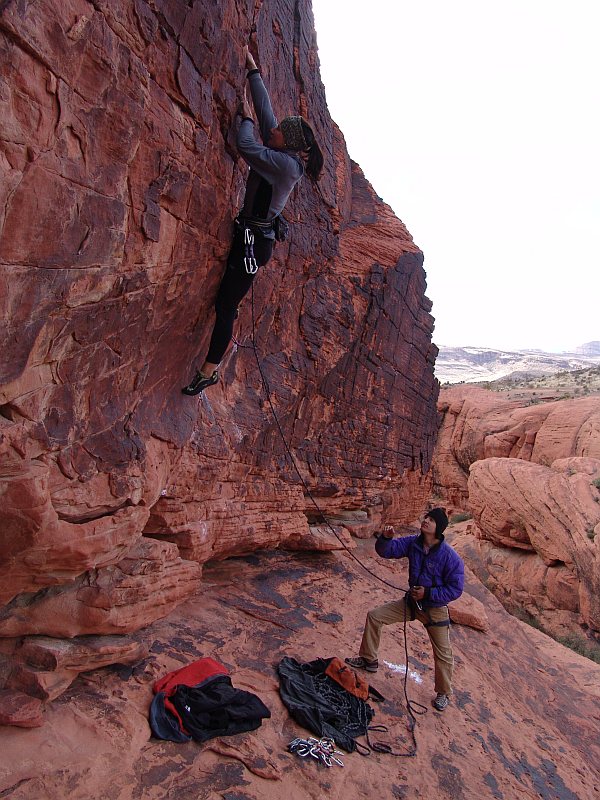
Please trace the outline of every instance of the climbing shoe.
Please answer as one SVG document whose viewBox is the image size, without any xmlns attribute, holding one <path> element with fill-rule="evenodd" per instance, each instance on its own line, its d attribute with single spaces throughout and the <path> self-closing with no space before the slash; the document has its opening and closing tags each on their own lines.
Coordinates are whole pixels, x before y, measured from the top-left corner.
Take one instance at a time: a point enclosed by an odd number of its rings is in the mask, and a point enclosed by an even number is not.
<svg viewBox="0 0 600 800">
<path fill-rule="evenodd" d="M 191 396 L 196 395 L 204 391 L 208 387 L 217 383 L 219 378 L 218 370 L 215 370 L 209 377 L 205 377 L 200 371 L 198 371 L 192 381 L 182 389 L 183 394 Z"/>
<path fill-rule="evenodd" d="M 441 712 L 449 705 L 450 699 L 448 695 L 442 693 L 438 693 L 435 698 L 432 702 L 433 707 L 437 710 Z"/>
<path fill-rule="evenodd" d="M 378 669 L 378 661 L 377 659 L 370 661 L 361 656 L 357 656 L 359 657 L 347 658 L 345 659 L 345 663 L 349 664 L 351 667 L 365 670 L 368 672 L 376 672 Z"/>
</svg>

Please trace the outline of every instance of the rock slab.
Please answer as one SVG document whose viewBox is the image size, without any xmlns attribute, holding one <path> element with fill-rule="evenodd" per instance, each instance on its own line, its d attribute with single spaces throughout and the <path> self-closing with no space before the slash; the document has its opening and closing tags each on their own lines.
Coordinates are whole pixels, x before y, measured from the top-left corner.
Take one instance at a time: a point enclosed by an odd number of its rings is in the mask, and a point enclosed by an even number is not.
<svg viewBox="0 0 600 800">
<path fill-rule="evenodd" d="M 370 579 L 346 553 L 259 553 L 206 565 L 202 595 L 184 602 L 167 620 L 155 622 L 145 631 L 152 643 L 148 658 L 131 672 L 107 668 L 86 674 L 45 711 L 45 728 L 26 731 L 0 727 L 0 793 L 9 791 L 11 800 L 29 800 L 34 797 L 69 797 L 73 800 L 184 797 L 200 800 L 271 800 L 327 797 L 436 798 L 440 800 L 537 797 L 541 800 L 595 800 L 600 779 L 600 749 L 596 733 L 600 711 L 600 667 L 512 617 L 469 572 L 466 577 L 466 591 L 481 604 L 489 621 L 490 633 L 454 624 L 450 636 L 456 662 L 453 699 L 442 715 L 432 709 L 434 671 L 430 643 L 425 629 L 418 621 L 407 625 L 409 664 L 407 696 L 430 710 L 416 719 L 417 757 L 401 759 L 385 753 L 343 754 L 344 768 L 323 766 L 287 752 L 287 745 L 297 736 L 311 735 L 291 719 L 279 696 L 276 666 L 285 655 L 305 661 L 320 657 L 356 655 L 367 610 L 395 598 L 394 592 Z M 177 744 L 152 738 L 147 718 L 154 680 L 201 657 L 213 657 L 229 669 L 234 686 L 257 694 L 273 714 L 257 731 L 207 742 Z M 372 732 L 370 740 L 390 743 L 396 752 L 408 752 L 412 744 L 403 687 L 405 659 L 402 624 L 384 629 L 380 651 L 380 669 L 368 679 L 387 699 L 375 705 L 374 723 L 386 725 L 387 732 Z M 386 562 L 374 556 L 373 542 L 359 541 L 355 552 L 374 572 L 402 584 L 407 575 L 402 562 Z"/>
</svg>

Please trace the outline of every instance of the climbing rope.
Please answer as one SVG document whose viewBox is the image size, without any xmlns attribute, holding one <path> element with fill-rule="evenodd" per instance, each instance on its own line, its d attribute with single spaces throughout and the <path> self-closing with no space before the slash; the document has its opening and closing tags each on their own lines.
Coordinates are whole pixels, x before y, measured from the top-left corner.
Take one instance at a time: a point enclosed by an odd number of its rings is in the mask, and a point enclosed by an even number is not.
<svg viewBox="0 0 600 800">
<path fill-rule="evenodd" d="M 251 287 L 252 337 L 252 347 L 265 393 L 274 419 L 286 451 L 307 495 L 317 510 L 320 517 L 348 554 L 368 573 L 377 580 L 396 591 L 407 593 L 408 590 L 391 583 L 378 575 L 368 567 L 350 550 L 337 533 L 318 504 L 300 471 L 295 458 L 288 444 L 272 401 L 270 388 L 263 371 L 256 344 L 255 333 L 254 282 Z M 411 751 L 404 753 L 395 753 L 389 744 L 378 742 L 368 744 L 375 751 L 405 757 L 412 757 L 417 755 L 417 744 L 415 734 L 416 716 L 427 713 L 427 708 L 423 705 L 409 699 L 407 685 L 408 673 L 407 615 L 405 606 L 403 627 L 405 658 L 405 670 L 403 687 L 407 711 L 410 721 L 408 729 L 412 736 L 413 746 Z M 237 346 L 248 347 L 243 345 L 236 341 Z"/>
<path fill-rule="evenodd" d="M 257 349 L 255 336 L 254 284 L 252 284 L 251 293 L 252 319 L 252 347 L 267 399 L 282 441 L 292 464 L 302 484 L 307 495 L 317 510 L 320 517 L 346 551 L 362 568 L 377 580 L 396 591 L 403 592 L 409 591 L 405 588 L 400 587 L 386 580 L 378 575 L 368 567 L 354 554 L 337 533 L 318 504 L 300 471 L 295 458 L 287 442 L 272 401 L 270 389 L 262 368 Z M 236 342 L 237 346 L 247 347 Z"/>
</svg>

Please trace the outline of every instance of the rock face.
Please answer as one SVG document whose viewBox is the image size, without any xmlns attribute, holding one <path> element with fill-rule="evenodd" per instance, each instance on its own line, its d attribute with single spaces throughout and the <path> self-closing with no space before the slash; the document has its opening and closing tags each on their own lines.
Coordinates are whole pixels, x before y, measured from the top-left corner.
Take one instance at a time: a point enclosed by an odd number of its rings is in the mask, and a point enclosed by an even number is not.
<svg viewBox="0 0 600 800">
<path fill-rule="evenodd" d="M 599 553 L 600 515 L 600 398 L 596 396 L 523 407 L 494 393 L 469 387 L 442 390 L 439 402 L 442 424 L 434 465 L 434 484 L 437 492 L 458 508 L 469 509 L 476 522 L 454 544 L 483 581 L 512 609 L 525 611 L 558 636 L 577 631 L 582 624 L 596 634 L 600 632 L 600 557 Z"/>
<path fill-rule="evenodd" d="M 441 391 L 438 403 L 441 420 L 434 462 L 434 489 L 458 508 L 465 508 L 468 495 L 467 485 L 470 466 L 476 461 L 488 458 L 517 458 L 548 466 L 557 459 L 572 457 L 600 458 L 600 397 L 596 396 L 523 406 L 520 402 L 505 399 L 499 393 L 473 387 L 461 386 L 445 388 Z"/>
<path fill-rule="evenodd" d="M 404 226 L 380 200 L 347 154 L 342 136 L 329 117 L 319 72 L 311 3 L 267 0 L 254 6 L 225 2 L 43 0 L 33 4 L 0 2 L 0 60 L 0 322 L 4 344 L 0 366 L 0 526 L 4 572 L 0 629 L 7 639 L 33 634 L 59 637 L 132 631 L 167 613 L 199 587 L 200 562 L 269 547 L 333 547 L 319 528 L 322 516 L 289 461 L 269 406 L 250 344 L 253 332 L 277 417 L 311 496 L 343 532 L 355 528 L 367 536 L 381 520 L 403 523 L 418 515 L 430 490 L 429 468 L 437 429 L 431 306 L 426 297 L 422 255 Z M 214 298 L 226 259 L 234 218 L 242 197 L 246 171 L 235 150 L 235 109 L 245 75 L 243 49 L 250 40 L 280 117 L 296 109 L 312 120 L 327 163 L 319 188 L 304 179 L 288 206 L 292 235 L 257 278 L 253 298 L 242 305 L 235 345 L 223 361 L 222 383 L 198 400 L 179 393 L 208 344 Z"/>
<path fill-rule="evenodd" d="M 575 623 L 580 621 L 596 632 L 600 631 L 600 459 L 571 459 L 556 460 L 551 468 L 523 462 L 516 459 L 485 459 L 472 465 L 469 481 L 469 502 L 482 537 L 496 548 L 517 549 L 535 554 L 535 558 L 516 559 L 521 562 L 511 580 L 510 558 L 500 558 L 492 571 L 501 591 L 521 593 L 525 607 L 532 606 L 533 616 L 553 616 L 547 612 L 553 609 L 575 613 Z"/>
<path fill-rule="evenodd" d="M 395 598 L 395 592 L 373 581 L 345 554 L 262 552 L 247 557 L 206 564 L 202 596 L 185 601 L 168 619 L 156 621 L 144 633 L 154 641 L 148 657 L 133 669 L 113 668 L 89 672 L 44 711 L 45 728 L 19 731 L 0 727 L 0 793 L 13 800 L 66 797 L 78 800 L 118 798 L 220 800 L 261 800 L 337 798 L 481 800 L 596 800 L 600 776 L 600 745 L 597 734 L 600 711 L 600 667 L 509 615 L 495 598 L 467 570 L 465 590 L 489 620 L 489 633 L 455 624 L 450 631 L 455 664 L 453 699 L 441 716 L 431 708 L 434 674 L 431 648 L 425 628 L 417 621 L 406 626 L 409 663 L 407 690 L 409 698 L 429 710 L 416 721 L 417 757 L 402 759 L 386 753 L 342 754 L 344 768 L 323 766 L 287 752 L 288 742 L 311 734 L 292 720 L 279 697 L 276 666 L 285 655 L 303 662 L 319 657 L 356 655 L 367 610 Z M 152 737 L 147 719 L 154 680 L 201 657 L 212 657 L 229 669 L 234 686 L 258 695 L 273 715 L 257 731 L 211 740 L 202 745 L 162 741 Z M 387 732 L 370 732 L 371 742 L 388 742 L 397 753 L 409 753 L 412 745 L 403 687 L 405 659 L 403 625 L 386 626 L 382 634 L 379 671 L 368 680 L 386 699 L 374 704 L 374 724 L 385 724 Z M 401 586 L 406 579 L 406 565 L 375 558 L 372 541 L 358 541 L 356 552 L 372 570 Z"/>
</svg>

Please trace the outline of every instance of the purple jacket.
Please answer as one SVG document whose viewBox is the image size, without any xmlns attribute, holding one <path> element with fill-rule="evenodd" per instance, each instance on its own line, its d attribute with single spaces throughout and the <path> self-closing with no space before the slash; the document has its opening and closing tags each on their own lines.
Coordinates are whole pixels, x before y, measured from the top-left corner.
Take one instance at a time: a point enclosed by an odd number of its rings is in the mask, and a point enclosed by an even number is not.
<svg viewBox="0 0 600 800">
<path fill-rule="evenodd" d="M 425 587 L 424 607 L 441 607 L 462 595 L 464 584 L 464 564 L 459 555 L 445 542 L 444 537 L 430 549 L 427 555 L 423 548 L 423 535 L 418 535 L 391 539 L 381 536 L 377 538 L 376 551 L 382 558 L 396 558 L 409 557 L 409 587 L 420 586 Z"/>
</svg>

